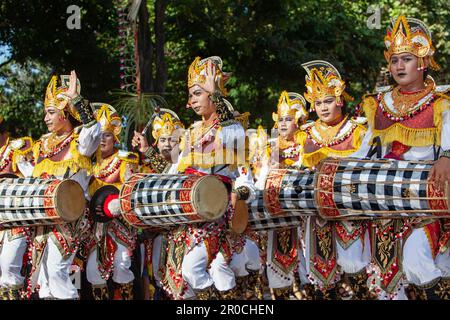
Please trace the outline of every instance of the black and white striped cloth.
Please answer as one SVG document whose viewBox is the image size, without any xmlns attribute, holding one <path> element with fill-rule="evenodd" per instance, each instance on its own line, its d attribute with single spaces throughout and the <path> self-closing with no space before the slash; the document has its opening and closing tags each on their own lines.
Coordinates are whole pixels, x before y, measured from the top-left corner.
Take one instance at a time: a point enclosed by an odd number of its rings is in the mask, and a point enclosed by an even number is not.
<svg viewBox="0 0 450 320">
<path fill-rule="evenodd" d="M 182 204 L 178 203 L 180 200 L 180 192 L 183 187 L 183 183 L 190 177 L 189 175 L 173 174 L 153 174 L 149 175 L 141 175 L 142 178 L 134 185 L 132 193 L 130 197 L 132 212 L 128 213 L 134 215 L 141 222 L 140 226 L 167 227 L 196 222 L 204 222 L 201 220 L 193 220 L 189 218 L 189 212 L 184 212 Z M 127 214 L 127 212 L 122 212 L 122 214 Z M 122 199 L 125 196 L 121 194 Z"/>
<path fill-rule="evenodd" d="M 314 172 L 310 171 L 294 170 L 288 170 L 283 176 L 281 182 L 280 191 L 278 196 L 281 210 L 280 214 L 272 215 L 268 209 L 268 205 L 264 200 L 264 194 L 265 190 L 257 190 L 255 199 L 249 205 L 249 220 L 250 228 L 255 231 L 294 227 L 302 224 L 303 218 L 308 216 L 317 215 L 316 205 L 314 201 Z M 269 174 L 267 179 L 271 179 L 271 175 L 276 174 L 283 171 L 276 170 L 272 170 Z M 267 190 L 267 180 L 265 186 Z"/>
<path fill-rule="evenodd" d="M 0 227 L 7 228 L 27 226 L 46 225 L 51 225 L 61 223 L 62 219 L 48 219 L 44 205 L 44 196 L 47 189 L 55 180 L 46 180 L 35 178 L 1 178 L 0 182 Z"/>
<path fill-rule="evenodd" d="M 395 218 L 431 216 L 436 214 L 422 212 L 430 209 L 427 185 L 428 174 L 434 163 L 429 161 L 365 160 L 347 158 L 337 160 L 325 160 L 323 164 L 335 162 L 338 164 L 333 177 L 333 199 L 339 211 L 339 217 L 372 218 L 376 217 Z M 325 167 L 321 166 L 317 174 L 331 175 L 320 171 Z M 435 212 L 438 216 L 445 213 Z M 321 208 L 318 213 L 322 215 Z M 416 212 L 403 212 L 413 210 Z"/>
</svg>

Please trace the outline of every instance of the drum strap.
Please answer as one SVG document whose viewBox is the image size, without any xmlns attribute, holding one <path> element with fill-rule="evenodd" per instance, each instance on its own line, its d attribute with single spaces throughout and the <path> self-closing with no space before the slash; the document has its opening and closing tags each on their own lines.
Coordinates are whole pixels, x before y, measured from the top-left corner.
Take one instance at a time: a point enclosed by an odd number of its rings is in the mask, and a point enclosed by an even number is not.
<svg viewBox="0 0 450 320">
<path fill-rule="evenodd" d="M 370 149 L 366 156 L 366 158 L 372 158 L 375 153 L 376 153 L 376 158 L 380 159 L 381 157 L 382 150 L 381 145 L 381 140 L 379 136 L 376 136 L 373 140 L 373 145 Z"/>
<path fill-rule="evenodd" d="M 439 158 L 439 156 L 441 148 L 439 145 L 438 147 L 435 145 L 433 145 L 434 157 L 434 161 L 437 161 Z"/>
</svg>

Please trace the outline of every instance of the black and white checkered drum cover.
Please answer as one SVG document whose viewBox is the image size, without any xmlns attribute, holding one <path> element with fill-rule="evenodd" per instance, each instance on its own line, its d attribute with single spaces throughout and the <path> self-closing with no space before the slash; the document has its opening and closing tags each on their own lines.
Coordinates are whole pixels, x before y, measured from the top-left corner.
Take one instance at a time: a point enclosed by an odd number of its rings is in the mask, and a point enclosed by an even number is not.
<svg viewBox="0 0 450 320">
<path fill-rule="evenodd" d="M 258 190 L 256 193 L 256 198 L 249 206 L 249 225 L 252 230 L 258 230 L 275 229 L 293 227 L 301 225 L 304 217 L 308 216 L 317 215 L 316 206 L 314 202 L 314 188 L 313 184 L 314 180 L 314 173 L 307 170 L 272 169 L 266 179 L 264 190 Z"/>
<path fill-rule="evenodd" d="M 228 204 L 228 192 L 225 184 L 216 177 L 211 175 L 200 176 L 196 175 L 166 174 L 135 174 L 123 185 L 120 191 L 121 216 L 130 224 L 136 227 L 169 227 L 184 224 L 218 220 L 226 211 Z"/>
<path fill-rule="evenodd" d="M 327 219 L 393 218 L 420 217 L 441 218 L 450 217 L 448 197 L 448 190 L 443 191 L 433 184 L 427 182 L 429 172 L 433 165 L 432 161 L 361 160 L 351 158 L 325 159 L 318 165 L 315 184 L 316 190 L 315 196 L 320 216 Z"/>
<path fill-rule="evenodd" d="M 75 221 L 83 214 L 85 206 L 84 192 L 81 187 L 76 181 L 70 180 L 46 180 L 35 178 L 0 178 L 0 228 L 9 228 L 27 226 L 52 225 Z"/>
</svg>

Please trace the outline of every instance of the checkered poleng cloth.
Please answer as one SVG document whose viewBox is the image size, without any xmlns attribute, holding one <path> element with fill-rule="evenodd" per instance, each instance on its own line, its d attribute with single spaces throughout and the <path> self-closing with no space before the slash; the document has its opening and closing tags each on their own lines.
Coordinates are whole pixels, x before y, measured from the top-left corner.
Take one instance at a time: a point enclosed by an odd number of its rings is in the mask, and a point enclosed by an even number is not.
<svg viewBox="0 0 450 320">
<path fill-rule="evenodd" d="M 316 209 L 316 205 L 314 201 L 314 173 L 310 171 L 304 171 L 290 170 L 282 177 L 279 199 L 282 211 L 279 215 L 271 215 L 263 198 L 264 190 L 257 190 L 255 199 L 249 204 L 249 220 L 250 228 L 254 231 L 294 227 L 301 225 L 304 217 L 318 214 Z M 302 187 L 300 191 L 298 187 Z"/>
<path fill-rule="evenodd" d="M 376 217 L 400 218 L 409 217 L 430 216 L 430 213 L 419 212 L 430 209 L 429 198 L 426 181 L 433 162 L 425 161 L 369 160 L 362 160 L 347 158 L 335 160 L 338 164 L 333 183 L 333 199 L 339 211 L 339 216 Z M 404 210 L 415 210 L 415 212 L 400 212 Z M 377 211 L 391 211 L 388 213 L 377 213 Z M 326 159 L 323 163 L 327 163 Z"/>
<path fill-rule="evenodd" d="M 176 202 L 180 200 L 180 191 L 175 189 L 182 189 L 184 181 L 191 176 L 176 174 L 151 174 L 144 177 L 137 182 L 133 189 L 133 193 L 130 198 L 131 202 L 131 207 L 137 218 L 146 225 L 155 227 L 168 226 L 174 226 L 193 222 L 183 211 L 181 204 Z"/>
<path fill-rule="evenodd" d="M 9 228 L 25 226 L 50 225 L 59 223 L 62 219 L 48 219 L 44 206 L 44 194 L 48 187 L 54 180 L 46 180 L 34 178 L 4 178 L 0 180 L 0 227 Z"/>
</svg>

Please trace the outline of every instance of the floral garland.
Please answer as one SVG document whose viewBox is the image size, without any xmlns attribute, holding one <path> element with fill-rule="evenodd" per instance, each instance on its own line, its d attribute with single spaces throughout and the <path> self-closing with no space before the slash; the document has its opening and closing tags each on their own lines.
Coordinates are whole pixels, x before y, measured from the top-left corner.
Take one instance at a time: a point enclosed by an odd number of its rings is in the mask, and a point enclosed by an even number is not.
<svg viewBox="0 0 450 320">
<path fill-rule="evenodd" d="M 391 112 L 384 102 L 384 94 L 380 93 L 377 96 L 377 102 L 383 114 L 392 121 L 396 122 L 400 122 L 411 118 L 415 116 L 427 108 L 433 103 L 436 98 L 436 97 L 433 93 L 423 104 L 419 105 L 420 100 L 414 104 L 412 110 L 403 116 L 397 116 Z"/>
<path fill-rule="evenodd" d="M 282 153 L 281 158 L 284 159 L 289 159 L 296 158 L 300 153 L 301 149 L 302 149 L 300 145 L 295 145 L 293 146 L 282 150 Z"/>
</svg>

